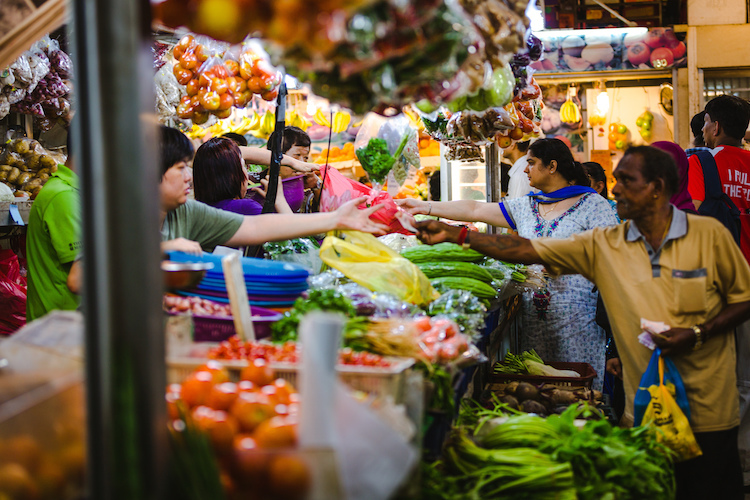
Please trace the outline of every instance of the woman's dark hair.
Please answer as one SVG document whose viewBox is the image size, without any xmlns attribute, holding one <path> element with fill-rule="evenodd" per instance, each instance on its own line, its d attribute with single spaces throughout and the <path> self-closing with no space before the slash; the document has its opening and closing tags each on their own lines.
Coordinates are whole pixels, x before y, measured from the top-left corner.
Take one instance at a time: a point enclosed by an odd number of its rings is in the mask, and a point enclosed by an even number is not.
<svg viewBox="0 0 750 500">
<path fill-rule="evenodd" d="M 648 182 L 652 182 L 657 179 L 661 179 L 664 185 L 665 190 L 667 195 L 672 195 L 678 192 L 679 186 L 679 176 L 677 167 L 674 159 L 672 155 L 658 148 L 651 146 L 637 146 L 628 148 L 624 155 L 625 156 L 637 154 L 642 160 L 640 166 L 642 175 Z"/>
<path fill-rule="evenodd" d="M 249 146 L 247 140 L 244 136 L 234 132 L 229 132 L 222 135 L 221 137 L 227 138 L 234 141 L 237 144 L 244 147 Z"/>
<path fill-rule="evenodd" d="M 590 182 L 581 164 L 575 161 L 569 148 L 565 143 L 558 139 L 552 138 L 544 138 L 536 141 L 530 145 L 529 152 L 534 156 L 540 159 L 545 166 L 548 166 L 554 159 L 557 163 L 557 170 L 566 180 L 580 186 L 588 186 Z"/>
<path fill-rule="evenodd" d="M 208 204 L 214 204 L 223 200 L 240 198 L 243 183 L 248 179 L 240 155 L 239 145 L 229 139 L 220 137 L 211 139 L 199 147 L 193 161 L 193 172 L 195 199 Z"/>
<path fill-rule="evenodd" d="M 606 174 L 603 168 L 599 163 L 593 162 L 583 162 L 582 166 L 587 175 L 591 179 L 595 182 L 603 182 L 604 186 L 602 192 L 600 193 L 604 198 L 608 198 L 608 194 L 607 179 Z"/>
<path fill-rule="evenodd" d="M 704 117 L 707 113 L 705 111 L 701 111 L 692 117 L 690 124 L 692 133 L 694 137 L 694 143 L 695 147 L 705 147 L 705 141 L 703 135 L 702 129 L 705 123 Z"/>
<path fill-rule="evenodd" d="M 182 161 L 189 162 L 195 152 L 192 144 L 185 134 L 176 129 L 160 125 L 160 142 L 161 164 L 161 170 L 162 176 L 174 165 Z"/>
<path fill-rule="evenodd" d="M 311 143 L 311 140 L 308 134 L 300 128 L 292 126 L 286 126 L 283 133 L 283 138 L 281 152 L 285 153 L 295 146 L 306 147 L 310 147 Z M 273 132 L 268 140 L 267 149 L 271 150 L 273 142 L 275 138 L 275 132 Z"/>
</svg>

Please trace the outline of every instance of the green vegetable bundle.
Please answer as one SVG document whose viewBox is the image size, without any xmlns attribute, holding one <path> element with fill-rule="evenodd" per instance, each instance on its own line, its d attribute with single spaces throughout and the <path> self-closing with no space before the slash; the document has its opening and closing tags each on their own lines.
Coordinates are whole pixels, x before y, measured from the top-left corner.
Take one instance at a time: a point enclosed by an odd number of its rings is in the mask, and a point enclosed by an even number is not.
<svg viewBox="0 0 750 500">
<path fill-rule="evenodd" d="M 286 312 L 283 318 L 275 323 L 271 326 L 273 342 L 280 342 L 293 341 L 297 340 L 299 322 L 304 315 L 313 310 L 318 310 L 336 312 L 340 312 L 349 318 L 354 317 L 356 311 L 350 300 L 335 290 L 325 289 L 323 290 L 311 290 L 307 299 L 301 297 L 297 298 L 291 310 Z"/>
<path fill-rule="evenodd" d="M 425 470 L 425 497 L 449 499 L 468 498 L 575 498 L 581 500 L 635 500 L 640 499 L 665 500 L 674 498 L 673 453 L 656 439 L 656 430 L 650 426 L 634 428 L 618 428 L 603 420 L 590 420 L 580 429 L 575 420 L 592 415 L 590 407 L 571 406 L 564 413 L 546 418 L 524 414 L 507 416 L 505 405 L 497 404 L 494 409 L 487 409 L 471 402 L 464 402 L 458 420 L 460 426 L 446 443 L 443 460 Z M 514 479 L 514 471 L 533 482 Z M 474 439 L 469 439 L 467 432 L 473 432 Z"/>
<path fill-rule="evenodd" d="M 360 163 L 365 171 L 368 175 L 371 181 L 382 184 L 400 156 L 408 141 L 410 135 L 406 134 L 402 139 L 394 155 L 390 155 L 387 142 L 383 139 L 373 137 L 369 141 L 366 147 L 357 149 L 355 153 Z"/>
</svg>

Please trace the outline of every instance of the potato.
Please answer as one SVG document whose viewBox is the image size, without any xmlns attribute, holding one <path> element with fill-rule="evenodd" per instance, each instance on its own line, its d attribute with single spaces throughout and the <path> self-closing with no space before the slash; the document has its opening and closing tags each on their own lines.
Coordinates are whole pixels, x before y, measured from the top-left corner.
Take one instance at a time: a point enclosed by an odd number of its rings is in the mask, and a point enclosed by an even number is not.
<svg viewBox="0 0 750 500">
<path fill-rule="evenodd" d="M 7 181 L 8 175 L 9 175 L 9 171 L 0 171 L 0 181 L 4 182 Z"/>
<path fill-rule="evenodd" d="M 22 172 L 17 178 L 15 182 L 18 186 L 22 186 L 28 182 L 31 178 L 31 174 L 27 172 Z"/>
<path fill-rule="evenodd" d="M 40 164 L 42 168 L 48 168 L 52 169 L 57 167 L 57 162 L 50 156 L 45 154 L 41 156 L 40 160 Z"/>
<path fill-rule="evenodd" d="M 10 169 L 11 171 L 13 167 L 9 166 L 11 165 L 2 164 L 4 165 L 0 165 L 0 172 L 10 172 Z"/>
<path fill-rule="evenodd" d="M 31 192 L 30 190 L 31 195 L 31 199 L 35 199 L 38 194 L 42 188 L 44 186 L 39 186 L 32 188 Z"/>
<path fill-rule="evenodd" d="M 36 154 L 30 154 L 25 157 L 25 158 L 27 166 L 30 170 L 35 171 L 39 169 L 40 167 L 40 155 Z"/>
<path fill-rule="evenodd" d="M 53 173 L 57 172 L 58 168 L 58 166 L 56 163 L 54 166 L 50 167 L 50 172 Z"/>
<path fill-rule="evenodd" d="M 17 139 L 11 142 L 10 147 L 12 151 L 22 155 L 28 153 L 30 149 L 29 146 L 29 141 L 25 139 Z"/>
<path fill-rule="evenodd" d="M 43 182 L 45 182 L 49 179 L 50 175 L 46 173 L 42 173 L 42 174 L 37 173 L 37 177 L 36 178 Z"/>
<path fill-rule="evenodd" d="M 48 168 L 42 168 L 37 171 L 37 176 L 44 174 L 45 174 L 49 175 L 51 172 L 52 171 Z"/>
<path fill-rule="evenodd" d="M 15 167 L 9 172 L 7 179 L 7 181 L 11 183 L 15 183 L 17 179 L 20 175 L 21 173 L 20 169 L 19 169 Z"/>
<path fill-rule="evenodd" d="M 29 179 L 26 183 L 21 186 L 21 189 L 25 191 L 32 192 L 34 188 L 40 188 L 43 186 L 43 182 L 41 179 L 37 178 L 31 178 L 33 179 Z"/>
</svg>

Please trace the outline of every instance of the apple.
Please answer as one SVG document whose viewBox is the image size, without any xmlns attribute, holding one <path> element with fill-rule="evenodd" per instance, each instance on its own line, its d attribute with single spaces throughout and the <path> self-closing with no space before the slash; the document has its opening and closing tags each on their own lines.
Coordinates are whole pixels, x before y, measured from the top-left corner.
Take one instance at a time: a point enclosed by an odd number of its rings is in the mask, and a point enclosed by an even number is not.
<svg viewBox="0 0 750 500">
<path fill-rule="evenodd" d="M 627 51 L 627 56 L 628 60 L 632 65 L 637 67 L 641 64 L 645 63 L 649 60 L 651 53 L 650 49 L 645 43 L 639 42 L 629 47 Z"/>
<path fill-rule="evenodd" d="M 659 47 L 652 51 L 650 58 L 650 61 L 653 67 L 657 69 L 661 69 L 670 67 L 674 61 L 674 57 L 672 52 L 669 48 L 663 47 Z"/>
<path fill-rule="evenodd" d="M 675 41 L 677 42 L 667 46 L 671 51 L 673 55 L 674 60 L 677 60 L 685 56 L 686 52 L 686 46 L 684 42 L 680 41 Z"/>
<path fill-rule="evenodd" d="M 662 28 L 652 28 L 647 32 L 645 39 L 645 43 L 652 49 L 653 49 L 665 46 L 664 34 L 665 30 Z"/>
</svg>

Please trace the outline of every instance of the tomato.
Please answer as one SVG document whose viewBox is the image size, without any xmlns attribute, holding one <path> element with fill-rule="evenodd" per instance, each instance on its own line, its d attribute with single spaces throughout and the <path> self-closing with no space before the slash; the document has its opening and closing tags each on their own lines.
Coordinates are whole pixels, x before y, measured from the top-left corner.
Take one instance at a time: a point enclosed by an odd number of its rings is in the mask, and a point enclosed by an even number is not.
<svg viewBox="0 0 750 500">
<path fill-rule="evenodd" d="M 202 63 L 206 61 L 208 59 L 209 55 L 206 50 L 204 46 L 200 44 L 197 44 L 195 48 L 195 54 L 199 62 Z"/>
<path fill-rule="evenodd" d="M 194 46 L 195 44 L 195 40 L 193 36 L 191 35 L 184 35 L 180 40 L 176 46 L 181 48 L 184 52 L 187 48 Z"/>
<path fill-rule="evenodd" d="M 272 384 L 275 378 L 273 371 L 264 359 L 253 359 L 246 367 L 242 369 L 240 376 L 240 380 L 248 380 L 252 382 L 257 386 L 261 387 L 267 385 Z"/>
<path fill-rule="evenodd" d="M 270 461 L 268 473 L 269 484 L 271 495 L 275 498 L 283 498 L 287 500 L 299 500 L 304 498 L 310 490 L 312 481 L 311 473 L 307 464 L 301 457 L 285 453 L 274 456 Z"/>
<path fill-rule="evenodd" d="M 272 89 L 274 90 L 270 90 L 262 92 L 261 95 L 262 99 L 266 100 L 267 101 L 271 101 L 275 100 L 278 96 L 278 89 Z"/>
<path fill-rule="evenodd" d="M 188 96 L 192 96 L 197 94 L 200 88 L 199 80 L 193 78 L 187 83 L 186 87 L 186 91 Z"/>
<path fill-rule="evenodd" d="M 201 371 L 191 374 L 182 384 L 181 393 L 182 399 L 190 408 L 202 405 L 204 405 L 214 383 L 211 372 Z M 197 111 L 193 117 L 194 123 L 198 114 Z"/>
<path fill-rule="evenodd" d="M 213 420 L 208 431 L 209 438 L 215 450 L 221 454 L 231 453 L 234 438 L 238 431 L 238 424 L 235 418 L 223 411 L 216 411 L 213 415 Z"/>
<path fill-rule="evenodd" d="M 196 372 L 203 371 L 211 372 L 214 383 L 217 384 L 227 382 L 229 381 L 229 374 L 227 369 L 219 362 L 214 360 L 211 360 L 206 363 L 202 365 L 195 370 Z"/>
<path fill-rule="evenodd" d="M 524 134 L 523 130 L 519 127 L 515 127 L 517 128 L 512 129 L 509 134 L 510 138 L 517 141 L 522 139 L 524 135 Z"/>
<path fill-rule="evenodd" d="M 262 91 L 262 87 L 261 89 L 262 83 L 261 78 L 256 76 L 252 76 L 247 82 L 247 86 L 250 91 L 255 94 L 260 94 Z"/>
<path fill-rule="evenodd" d="M 198 67 L 199 62 L 193 50 L 189 48 L 183 55 L 180 59 L 180 63 L 184 68 L 192 70 Z"/>
<path fill-rule="evenodd" d="M 284 417 L 276 416 L 259 424 L 253 433 L 253 436 L 260 447 L 266 449 L 277 449 L 290 448 L 296 446 L 297 440 L 297 418 L 290 416 Z"/>
<path fill-rule="evenodd" d="M 260 77 L 260 85 L 261 93 L 265 91 L 278 91 L 277 87 L 275 90 L 276 85 L 275 80 L 271 77 Z"/>
<path fill-rule="evenodd" d="M 200 103 L 203 108 L 208 111 L 213 111 L 218 109 L 220 104 L 220 96 L 217 92 L 213 91 L 207 91 L 200 99 Z"/>
<path fill-rule="evenodd" d="M 201 72 L 199 76 L 199 86 L 202 88 L 209 88 L 211 84 L 211 79 L 212 79 L 211 75 L 206 72 Z"/>
<path fill-rule="evenodd" d="M 193 73 L 189 70 L 185 68 L 178 62 L 173 68 L 173 73 L 178 82 L 182 85 L 186 85 L 193 77 Z"/>
<path fill-rule="evenodd" d="M 245 392 L 241 392 L 232 406 L 230 412 L 238 421 L 240 429 L 245 432 L 252 432 L 263 422 L 272 418 L 275 414 L 274 409 L 266 396 L 258 393 Z"/>
<path fill-rule="evenodd" d="M 224 64 L 226 66 L 229 76 L 237 76 L 239 73 L 239 63 L 236 61 L 230 59 L 225 61 Z"/>
<path fill-rule="evenodd" d="M 253 66 L 253 73 L 255 76 L 271 78 L 275 75 L 276 71 L 274 67 L 267 61 L 263 59 L 259 58 L 254 61 Z"/>
<path fill-rule="evenodd" d="M 181 58 L 184 53 L 184 48 L 180 47 L 179 44 L 174 46 L 173 53 L 174 58 L 178 60 L 181 59 Z"/>
<path fill-rule="evenodd" d="M 239 65 L 239 75 L 242 79 L 246 80 L 250 79 L 253 75 L 252 68 L 252 61 L 242 60 Z"/>
<path fill-rule="evenodd" d="M 216 78 L 225 79 L 230 75 L 228 71 L 226 66 L 222 65 L 216 65 L 211 68 L 211 70 L 213 74 Z"/>
<path fill-rule="evenodd" d="M 226 79 L 218 78 L 211 80 L 210 89 L 215 91 L 221 95 L 225 93 L 229 90 L 229 87 Z"/>
<path fill-rule="evenodd" d="M 215 410 L 221 410 L 225 411 L 229 410 L 237 398 L 239 393 L 237 384 L 230 382 L 225 382 L 213 386 L 207 397 L 206 405 Z"/>
<path fill-rule="evenodd" d="M 231 107 L 230 109 L 222 110 L 217 110 L 213 111 L 213 113 L 217 118 L 221 119 L 225 119 L 230 117 L 232 113 Z"/>
<path fill-rule="evenodd" d="M 266 396 L 269 400 L 271 404 L 275 406 L 279 404 L 286 404 L 288 401 L 288 396 L 279 393 L 274 385 L 261 386 L 260 393 Z"/>
<path fill-rule="evenodd" d="M 233 441 L 233 450 L 234 467 L 237 477 L 242 483 L 250 485 L 257 489 L 257 484 L 264 481 L 267 475 L 268 459 L 268 454 L 259 448 L 256 442 L 250 435 L 244 434 L 238 434 Z"/>
</svg>

